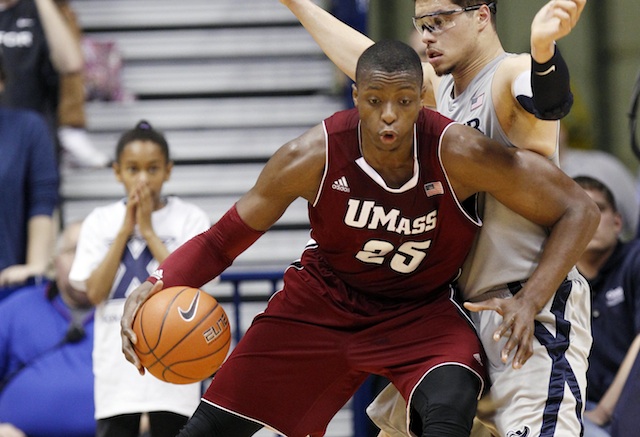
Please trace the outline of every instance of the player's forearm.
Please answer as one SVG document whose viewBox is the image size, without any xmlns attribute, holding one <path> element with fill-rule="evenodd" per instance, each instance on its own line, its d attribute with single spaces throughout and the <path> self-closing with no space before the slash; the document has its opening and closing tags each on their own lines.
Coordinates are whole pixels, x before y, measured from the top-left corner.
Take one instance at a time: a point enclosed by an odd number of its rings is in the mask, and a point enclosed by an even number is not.
<svg viewBox="0 0 640 437">
<path fill-rule="evenodd" d="M 341 71 L 354 80 L 357 61 L 363 51 L 374 43 L 371 39 L 339 20 L 328 12 L 309 0 L 280 0 L 284 5 L 288 7 L 314 39 L 325 53 Z"/>
<path fill-rule="evenodd" d="M 599 223 L 600 215 L 598 208 L 592 201 L 585 199 L 578 201 L 572 200 L 571 204 L 552 228 L 542 253 L 539 264 L 527 282 L 522 292 L 518 293 L 517 297 L 529 300 L 534 303 L 538 311 L 542 309 L 553 295 L 577 261 L 591 239 Z"/>
<path fill-rule="evenodd" d="M 553 15 L 549 5 L 545 5 L 534 18 L 531 26 L 530 43 L 530 52 L 532 57 L 536 62 L 543 63 L 547 62 L 553 55 L 555 50 L 556 38 L 559 36 L 556 30 L 550 24 L 551 20 L 558 21 Z M 546 14 L 542 13 L 546 10 Z"/>
<path fill-rule="evenodd" d="M 573 97 L 570 86 L 570 76 L 568 67 L 559 49 L 555 46 L 555 50 L 547 61 L 541 63 L 533 59 L 532 63 L 531 80 L 533 95 L 533 105 L 535 109 L 535 115 L 539 118 L 546 120 L 557 120 L 562 118 L 568 114 L 573 104 Z"/>
<path fill-rule="evenodd" d="M 568 67 L 557 46 L 550 59 L 543 63 L 537 62 L 532 55 L 529 70 L 518 74 L 511 87 L 520 106 L 537 118 L 543 120 L 559 120 L 568 114 L 573 104 L 573 96 L 570 85 L 570 75 Z"/>
<path fill-rule="evenodd" d="M 74 37 L 73 33 L 65 21 L 64 18 L 52 0 L 35 0 L 42 25 L 50 52 L 51 60 L 57 71 L 61 73 L 69 73 L 78 72 L 82 70 L 84 64 L 83 57 L 79 42 Z"/>
<path fill-rule="evenodd" d="M 264 232 L 250 228 L 240 217 L 234 205 L 221 219 L 208 230 L 192 238 L 169 255 L 148 280 L 153 283 L 161 279 L 165 288 L 179 285 L 195 287 L 200 287 L 220 275 L 235 259 L 239 255 L 256 241 Z"/>
<path fill-rule="evenodd" d="M 555 52 L 556 48 L 556 44 L 553 39 L 540 41 L 534 41 L 532 38 L 531 45 L 531 55 L 534 61 L 542 64 L 547 62 L 551 59 Z"/>
<path fill-rule="evenodd" d="M 533 89 L 533 106 L 535 110 L 534 114 L 539 118 L 547 120 L 556 120 L 565 116 L 570 110 L 573 100 L 569 85 L 569 72 L 565 62 L 556 47 L 555 42 L 569 34 L 578 21 L 587 0 L 563 0 L 555 2 L 549 2 L 535 15 L 531 28 L 532 85 Z M 528 110 L 526 105 L 522 105 Z"/>
</svg>

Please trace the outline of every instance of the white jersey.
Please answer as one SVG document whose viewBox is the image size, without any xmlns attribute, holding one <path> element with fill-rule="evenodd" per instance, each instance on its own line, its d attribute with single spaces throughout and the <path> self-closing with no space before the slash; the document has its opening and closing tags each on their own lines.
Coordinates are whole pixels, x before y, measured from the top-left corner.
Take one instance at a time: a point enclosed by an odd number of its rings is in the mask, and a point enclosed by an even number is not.
<svg viewBox="0 0 640 437">
<path fill-rule="evenodd" d="M 459 285 L 465 300 L 470 300 L 487 291 L 498 288 L 502 288 L 509 283 L 526 280 L 536 268 L 545 241 L 548 235 L 548 230 L 522 217 L 503 205 L 487 194 L 480 197 L 480 213 L 483 220 L 483 224 L 472 249 L 463 267 Z M 499 65 L 509 54 L 503 54 L 492 61 L 474 78 L 464 92 L 453 99 L 453 77 L 449 75 L 443 77 L 436 96 L 437 108 L 439 112 L 458 122 L 466 124 L 479 130 L 496 141 L 511 147 L 515 147 L 509 140 L 500 125 L 492 99 L 492 80 Z M 558 164 L 557 152 L 553 157 L 554 163 Z M 555 149 L 559 145 L 556 139 Z"/>
<path fill-rule="evenodd" d="M 120 323 L 126 297 L 154 271 L 158 265 L 137 228 L 126 247 L 108 299 L 97 306 L 95 314 L 93 365 L 95 380 L 95 417 L 101 419 L 123 414 L 154 411 L 169 411 L 189 417 L 198 405 L 201 395 L 201 384 L 175 385 L 161 381 L 148 373 L 141 377 L 135 367 L 126 360 L 121 350 Z M 108 205 L 94 209 L 83 222 L 75 258 L 69 277 L 72 285 L 85 291 L 87 279 L 105 257 L 123 223 L 126 211 L 125 201 L 119 201 Z M 199 208 L 176 197 L 168 197 L 166 206 L 152 213 L 153 228 L 168 250 L 173 251 L 192 237 L 208 229 L 210 225 L 207 215 Z"/>
<path fill-rule="evenodd" d="M 477 417 L 493 435 L 508 436 L 550 437 L 579 436 L 586 392 L 586 372 L 591 345 L 590 324 L 590 294 L 587 282 L 574 268 L 552 298 L 536 316 L 532 356 L 520 370 L 513 369 L 510 361 L 506 364 L 501 361 L 501 351 L 506 343 L 506 337 L 497 342 L 493 340 L 493 335 L 502 322 L 502 317 L 496 311 L 483 311 L 470 314 L 485 350 L 491 387 L 478 404 Z M 536 268 L 549 231 L 525 219 L 502 205 L 489 195 L 481 197 L 480 208 L 483 224 L 464 265 L 458 284 L 465 300 L 483 300 L 491 297 L 508 298 L 513 296 Z M 490 137 L 510 147 L 515 147 L 508 139 L 501 127 L 495 111 L 491 90 L 494 74 L 501 62 L 512 54 L 503 54 L 492 61 L 475 77 L 464 92 L 453 99 L 453 77 L 449 75 L 443 77 L 436 96 L 437 110 L 453 119 L 478 129 Z M 372 420 L 391 437 L 414 435 L 409 432 L 409 410 L 406 403 L 393 386 L 387 386 L 366 410 Z M 551 159 L 557 165 L 557 151 Z"/>
</svg>

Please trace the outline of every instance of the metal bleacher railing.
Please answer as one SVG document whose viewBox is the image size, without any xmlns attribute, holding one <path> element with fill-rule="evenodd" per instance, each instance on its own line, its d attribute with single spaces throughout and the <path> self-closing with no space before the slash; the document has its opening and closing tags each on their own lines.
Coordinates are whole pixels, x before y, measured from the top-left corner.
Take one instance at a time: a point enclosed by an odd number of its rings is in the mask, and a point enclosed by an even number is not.
<svg viewBox="0 0 640 437">
<path fill-rule="evenodd" d="M 249 272 L 225 272 L 220 277 L 220 281 L 232 284 L 232 295 L 226 298 L 218 296 L 215 298 L 221 303 L 230 302 L 233 306 L 234 313 L 232 326 L 234 339 L 236 343 L 240 340 L 245 330 L 242 315 L 242 306 L 243 302 L 266 302 L 272 294 L 279 290 L 283 276 L 283 272 L 279 271 L 260 271 L 258 272 L 253 271 Z M 241 283 L 249 281 L 267 281 L 270 285 L 270 290 L 269 294 L 263 294 L 243 295 L 241 291 Z"/>
</svg>

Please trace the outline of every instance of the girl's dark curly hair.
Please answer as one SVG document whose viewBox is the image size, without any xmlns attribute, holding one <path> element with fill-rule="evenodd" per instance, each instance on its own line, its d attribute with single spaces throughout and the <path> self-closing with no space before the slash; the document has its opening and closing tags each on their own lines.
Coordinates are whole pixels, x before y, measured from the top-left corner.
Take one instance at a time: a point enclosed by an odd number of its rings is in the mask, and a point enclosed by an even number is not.
<svg viewBox="0 0 640 437">
<path fill-rule="evenodd" d="M 169 152 L 169 147 L 166 139 L 163 134 L 153 128 L 149 122 L 145 120 L 140 120 L 134 128 L 123 133 L 118 141 L 116 148 L 116 162 L 118 162 L 126 145 L 135 141 L 150 141 L 158 145 L 166 159 L 167 163 L 170 161 Z"/>
</svg>

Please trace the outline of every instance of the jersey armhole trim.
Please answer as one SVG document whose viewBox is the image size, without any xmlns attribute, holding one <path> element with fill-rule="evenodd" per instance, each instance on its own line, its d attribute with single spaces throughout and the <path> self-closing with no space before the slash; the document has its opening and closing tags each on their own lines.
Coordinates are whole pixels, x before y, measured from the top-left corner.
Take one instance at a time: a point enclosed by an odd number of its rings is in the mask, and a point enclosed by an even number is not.
<svg viewBox="0 0 640 437">
<path fill-rule="evenodd" d="M 328 173 L 329 159 L 329 135 L 327 130 L 326 121 L 323 121 L 322 123 L 325 140 L 325 163 L 323 172 L 321 180 L 315 197 L 313 202 L 310 206 L 314 207 L 316 206 L 321 196 L 324 189 L 325 181 Z"/>
<path fill-rule="evenodd" d="M 470 222 L 479 227 L 483 226 L 482 225 L 482 221 L 479 217 L 475 218 L 469 215 L 458 199 L 456 194 L 452 187 L 448 174 L 442 162 L 442 156 L 441 152 L 442 146 L 442 141 L 445 134 L 449 128 L 453 125 L 465 125 L 456 121 L 452 121 L 444 128 L 440 136 L 438 143 L 438 160 L 446 182 L 449 189 L 452 194 L 452 197 L 458 208 L 461 213 L 468 218 Z M 476 202 L 476 215 L 477 213 L 477 200 Z M 475 195 L 477 196 L 477 192 Z"/>
</svg>

